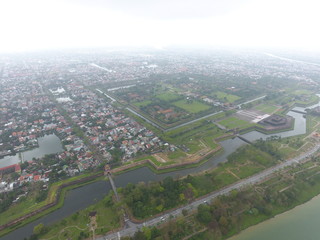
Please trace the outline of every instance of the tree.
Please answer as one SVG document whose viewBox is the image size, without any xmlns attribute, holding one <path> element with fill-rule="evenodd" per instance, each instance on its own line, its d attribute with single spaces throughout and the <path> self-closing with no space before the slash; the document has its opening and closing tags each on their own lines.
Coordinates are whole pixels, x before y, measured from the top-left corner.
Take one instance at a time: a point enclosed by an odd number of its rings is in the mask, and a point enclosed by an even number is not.
<svg viewBox="0 0 320 240">
<path fill-rule="evenodd" d="M 36 225 L 33 230 L 33 232 L 35 235 L 39 235 L 45 232 L 45 228 L 44 224 L 40 223 L 41 224 Z"/>
<path fill-rule="evenodd" d="M 143 227 L 142 230 L 147 240 L 151 240 L 152 234 L 151 229 L 148 227 Z"/>
<path fill-rule="evenodd" d="M 209 206 L 202 204 L 198 206 L 198 212 L 197 216 L 200 222 L 205 223 L 203 224 L 208 224 L 211 220 L 212 216 L 211 215 Z"/>
<path fill-rule="evenodd" d="M 226 217 L 222 216 L 221 216 L 219 220 L 219 224 L 224 227 L 227 227 L 228 225 L 228 221 Z"/>
<path fill-rule="evenodd" d="M 136 240 L 147 240 L 147 239 L 144 233 L 140 231 L 138 231 L 134 234 L 133 239 Z"/>
<path fill-rule="evenodd" d="M 183 209 L 182 212 L 183 216 L 187 216 L 188 214 L 188 210 L 187 209 Z"/>
</svg>

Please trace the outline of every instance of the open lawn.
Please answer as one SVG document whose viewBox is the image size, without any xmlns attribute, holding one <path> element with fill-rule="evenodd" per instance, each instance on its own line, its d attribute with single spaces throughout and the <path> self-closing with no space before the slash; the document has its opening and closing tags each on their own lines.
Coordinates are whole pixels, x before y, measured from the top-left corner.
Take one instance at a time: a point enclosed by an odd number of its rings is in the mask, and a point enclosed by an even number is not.
<svg viewBox="0 0 320 240">
<path fill-rule="evenodd" d="M 299 104 L 307 106 L 307 105 L 316 104 L 319 99 L 319 97 L 315 95 L 310 95 L 309 98 L 303 101 L 301 100 L 297 100 L 296 103 Z"/>
<path fill-rule="evenodd" d="M 217 97 L 217 98 L 221 99 L 225 99 L 229 102 L 232 103 L 240 99 L 240 97 L 235 95 L 229 94 L 222 92 L 218 91 L 220 92 L 215 92 L 211 95 L 213 96 L 216 95 Z"/>
<path fill-rule="evenodd" d="M 167 133 L 166 134 L 165 139 L 170 142 L 176 145 L 185 145 L 189 150 L 189 154 L 195 153 L 204 147 L 203 143 L 212 149 L 218 148 L 218 144 L 214 142 L 214 139 L 224 134 L 224 132 L 220 130 L 213 124 L 207 121 L 203 120 L 182 128 L 176 129 Z"/>
<path fill-rule="evenodd" d="M 146 101 L 136 102 L 135 102 L 132 104 L 138 107 L 143 107 L 148 105 L 152 103 L 152 101 L 148 100 L 144 100 Z"/>
<path fill-rule="evenodd" d="M 178 99 L 182 97 L 181 96 L 177 94 L 169 92 L 165 92 L 167 93 L 163 93 L 156 95 L 156 98 L 161 99 L 161 100 L 170 102 Z"/>
<path fill-rule="evenodd" d="M 220 124 L 230 129 L 235 128 L 239 128 L 241 129 L 249 127 L 256 125 L 254 124 L 231 116 L 223 120 L 218 122 Z"/>
<path fill-rule="evenodd" d="M 179 101 L 173 102 L 173 106 L 174 105 L 187 111 L 191 113 L 196 113 L 207 110 L 211 108 L 210 106 L 205 104 L 198 101 L 194 101 L 190 103 L 189 103 L 185 100 L 181 100 Z"/>
<path fill-rule="evenodd" d="M 254 174 L 259 172 L 263 170 L 265 168 L 256 164 L 252 163 L 235 169 L 231 169 L 233 173 L 237 175 L 238 177 L 242 179 L 253 175 Z"/>
<path fill-rule="evenodd" d="M 37 203 L 36 200 L 36 196 L 33 194 L 28 194 L 26 198 L 23 197 L 18 203 L 14 204 L 7 210 L 1 213 L 0 221 L 0 225 L 4 224 L 14 219 L 24 215 L 45 205 L 47 203 L 44 201 L 40 202 L 42 203 Z"/>
<path fill-rule="evenodd" d="M 183 157 L 187 156 L 186 155 L 185 153 L 178 149 L 179 150 L 173 151 L 175 152 L 171 152 L 168 154 L 168 158 L 172 160 L 177 159 Z"/>
<path fill-rule="evenodd" d="M 298 89 L 300 90 L 296 90 L 292 93 L 295 95 L 310 95 L 313 93 L 311 91 L 304 89 Z"/>
<path fill-rule="evenodd" d="M 274 112 L 278 109 L 280 108 L 278 107 L 273 105 L 265 104 L 261 104 L 257 106 L 256 105 L 255 109 L 268 114 L 272 114 Z"/>
</svg>

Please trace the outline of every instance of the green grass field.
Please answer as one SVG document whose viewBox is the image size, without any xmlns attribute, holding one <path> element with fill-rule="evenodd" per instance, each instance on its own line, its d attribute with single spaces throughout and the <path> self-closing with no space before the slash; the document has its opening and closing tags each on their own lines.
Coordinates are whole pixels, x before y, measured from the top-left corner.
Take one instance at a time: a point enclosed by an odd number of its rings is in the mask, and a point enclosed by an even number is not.
<svg viewBox="0 0 320 240">
<path fill-rule="evenodd" d="M 257 173 L 261 171 L 265 168 L 254 163 L 235 169 L 232 169 L 232 172 L 236 174 L 238 177 L 242 179 L 253 175 L 253 174 Z"/>
<path fill-rule="evenodd" d="M 34 195 L 30 195 L 30 193 L 24 200 L 19 202 L 19 203 L 13 205 L 7 210 L 1 213 L 0 221 L 0 225 L 4 224 L 14 219 L 24 215 L 45 205 L 47 203 L 44 201 L 40 202 L 42 203 L 37 203 Z"/>
<path fill-rule="evenodd" d="M 299 100 L 295 102 L 298 104 L 304 105 L 308 106 L 306 105 L 316 104 L 319 99 L 319 97 L 315 95 L 311 95 L 309 99 L 306 101 L 301 101 Z"/>
<path fill-rule="evenodd" d="M 298 90 L 294 90 L 296 91 L 292 92 L 294 95 L 310 95 L 313 93 L 311 91 L 304 89 L 300 89 Z"/>
<path fill-rule="evenodd" d="M 170 102 L 176 100 L 180 98 L 180 96 L 179 95 L 174 93 L 166 92 L 167 93 L 163 93 L 156 95 L 156 98 L 161 99 L 161 100 Z"/>
<path fill-rule="evenodd" d="M 241 98 L 235 95 L 229 94 L 222 92 L 218 91 L 220 92 L 216 92 L 211 95 L 216 95 L 219 99 L 223 99 L 226 98 L 228 102 L 232 103 L 240 99 Z"/>
<path fill-rule="evenodd" d="M 183 157 L 187 156 L 186 155 L 185 153 L 178 149 L 179 150 L 173 151 L 175 152 L 171 152 L 168 154 L 168 158 L 172 160 Z"/>
<path fill-rule="evenodd" d="M 221 121 L 219 121 L 219 125 L 220 124 L 226 127 L 231 129 L 234 128 L 239 128 L 241 129 L 246 128 L 252 126 L 256 125 L 255 124 L 239 119 L 235 117 L 229 117 Z"/>
<path fill-rule="evenodd" d="M 191 103 L 187 103 L 187 101 L 185 100 L 181 100 L 179 101 L 173 102 L 173 106 L 174 105 L 187 111 L 188 112 L 192 113 L 196 113 L 207 110 L 211 108 L 210 106 L 205 104 L 198 101 L 194 101 Z"/>
<path fill-rule="evenodd" d="M 279 107 L 267 104 L 261 104 L 257 106 L 256 105 L 255 109 L 268 114 L 271 114 L 278 109 L 279 109 Z"/>
<path fill-rule="evenodd" d="M 146 101 L 139 102 L 135 102 L 132 104 L 138 107 L 143 107 L 148 105 L 152 103 L 152 101 L 148 100 L 144 100 Z"/>
<path fill-rule="evenodd" d="M 164 138 L 168 141 L 176 145 L 184 145 L 190 149 L 189 153 L 191 154 L 196 152 L 203 148 L 200 141 L 202 141 L 210 148 L 214 149 L 219 146 L 214 141 L 214 139 L 224 134 L 224 132 L 220 130 L 214 125 L 204 120 L 197 122 L 187 126 L 168 132 Z"/>
</svg>

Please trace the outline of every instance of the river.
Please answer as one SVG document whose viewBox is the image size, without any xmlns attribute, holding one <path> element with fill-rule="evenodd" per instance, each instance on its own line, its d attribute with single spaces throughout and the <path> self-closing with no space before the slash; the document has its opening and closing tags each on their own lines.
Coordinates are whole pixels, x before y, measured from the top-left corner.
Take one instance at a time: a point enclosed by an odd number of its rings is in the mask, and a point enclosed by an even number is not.
<svg viewBox="0 0 320 240">
<path fill-rule="evenodd" d="M 38 141 L 39 147 L 32 149 L 27 151 L 21 152 L 21 156 L 24 161 L 31 161 L 33 157 L 34 158 L 40 158 L 46 155 L 47 154 L 51 154 L 61 152 L 63 151 L 62 145 L 60 140 L 56 135 L 52 134 L 48 135 L 46 135 L 42 137 L 38 138 Z M 3 158 L 0 159 L 0 168 L 15 164 L 20 162 L 19 154 L 18 154 L 11 156 L 7 156 Z"/>
<path fill-rule="evenodd" d="M 16 240 L 23 239 L 31 235 L 34 226 L 40 223 L 49 224 L 62 219 L 76 212 L 89 206 L 96 200 L 102 199 L 111 189 L 109 182 L 100 181 L 69 191 L 67 194 L 64 205 L 62 208 L 39 219 L 16 230 L 1 238 L 1 240 Z M 185 169 L 173 172 L 161 174 L 154 174 L 149 168 L 145 167 L 133 170 L 114 177 L 114 180 L 117 187 L 123 187 L 130 183 L 134 184 L 140 182 L 158 181 L 168 176 L 179 177 L 194 173 L 200 172 L 217 166 L 218 164 L 227 160 L 227 156 L 246 143 L 238 138 L 224 140 L 220 143 L 224 150 L 222 154 L 214 157 L 203 164 L 195 168 Z M 277 136 L 286 137 L 305 133 L 306 129 L 306 121 L 302 114 L 291 112 L 287 113 L 295 118 L 295 125 L 293 130 L 276 134 Z M 260 138 L 265 138 L 269 136 L 255 131 L 242 135 L 249 140 L 256 140 Z"/>
<path fill-rule="evenodd" d="M 320 196 L 317 196 L 308 202 L 282 214 L 278 215 L 273 218 L 259 224 L 255 226 L 250 227 L 239 234 L 229 239 L 230 240 L 274 240 L 281 240 L 285 239 L 296 240 L 316 240 L 320 239 L 320 229 L 319 225 L 320 219 Z"/>
</svg>

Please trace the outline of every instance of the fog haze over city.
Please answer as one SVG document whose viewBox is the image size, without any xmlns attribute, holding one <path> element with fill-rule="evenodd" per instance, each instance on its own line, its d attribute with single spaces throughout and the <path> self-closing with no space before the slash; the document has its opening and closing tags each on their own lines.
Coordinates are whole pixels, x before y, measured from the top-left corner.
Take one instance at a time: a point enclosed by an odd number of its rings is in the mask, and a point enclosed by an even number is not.
<svg viewBox="0 0 320 240">
<path fill-rule="evenodd" d="M 280 0 L 263 0 L 259 1 L 245 0 L 236 1 L 232 0 L 221 1 L 195 0 L 160 1 L 98 0 L 91 1 L 87 0 L 76 1 L 50 0 L 14 0 L 0 2 L 0 25 L 1 29 L 0 52 L 11 52 L 30 51 L 46 49 L 95 47 L 134 46 L 147 46 L 162 49 L 169 46 L 206 46 L 255 48 L 259 47 L 278 48 L 290 48 L 302 50 L 319 50 L 318 43 L 320 39 L 319 33 L 316 29 L 320 16 L 316 13 L 320 3 L 314 0 L 299 1 Z"/>
</svg>

